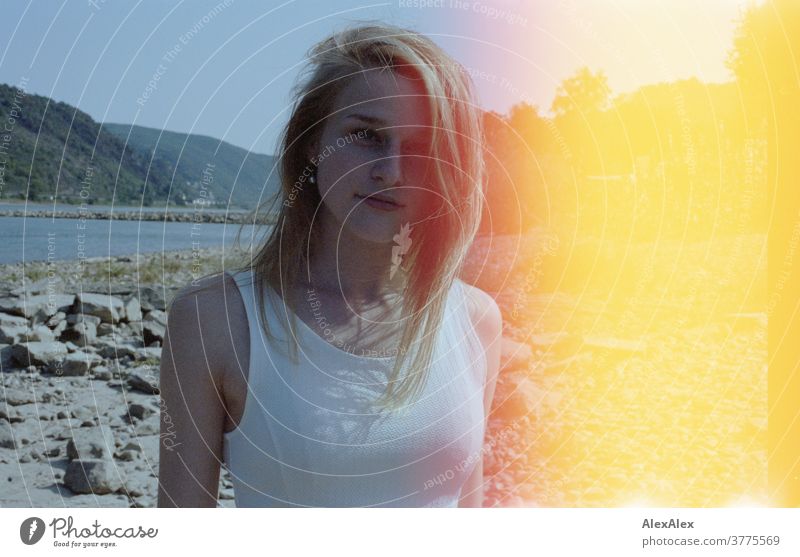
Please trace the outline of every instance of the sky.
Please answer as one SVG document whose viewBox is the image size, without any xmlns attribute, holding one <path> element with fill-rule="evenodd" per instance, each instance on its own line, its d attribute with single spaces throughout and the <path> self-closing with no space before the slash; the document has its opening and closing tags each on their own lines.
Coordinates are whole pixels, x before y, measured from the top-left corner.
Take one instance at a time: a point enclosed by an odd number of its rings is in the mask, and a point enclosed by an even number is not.
<svg viewBox="0 0 800 557">
<path fill-rule="evenodd" d="M 333 31 L 356 21 L 379 20 L 411 28 L 432 38 L 473 75 L 482 108 L 505 114 L 515 103 L 528 102 L 547 115 L 559 83 L 582 66 L 604 71 L 613 93 L 628 92 L 647 84 L 696 76 L 706 82 L 720 82 L 732 79 L 724 63 L 743 0 L 419 0 L 369 1 L 145 0 L 136 1 L 71 0 L 67 1 L 4 2 L 0 22 L 0 81 L 77 106 L 100 122 L 129 123 L 175 131 L 209 135 L 259 153 L 274 153 L 281 126 L 287 121 L 291 104 L 291 89 L 301 69 L 308 49 Z"/>
</svg>

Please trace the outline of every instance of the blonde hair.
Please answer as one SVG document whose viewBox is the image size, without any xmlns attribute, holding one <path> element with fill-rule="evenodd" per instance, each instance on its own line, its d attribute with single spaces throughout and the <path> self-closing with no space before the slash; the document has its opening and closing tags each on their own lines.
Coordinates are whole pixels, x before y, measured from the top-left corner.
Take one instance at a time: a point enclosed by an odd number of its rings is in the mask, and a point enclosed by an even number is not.
<svg viewBox="0 0 800 557">
<path fill-rule="evenodd" d="M 397 409 L 424 387 L 450 288 L 460 273 L 467 251 L 479 228 L 484 194 L 485 169 L 482 154 L 483 138 L 482 119 L 476 104 L 472 82 L 465 70 L 430 39 L 414 31 L 390 25 L 368 22 L 336 32 L 316 45 L 308 53 L 309 63 L 293 91 L 296 95 L 289 120 L 280 137 L 279 167 L 281 188 L 267 210 L 256 208 L 256 213 L 276 215 L 277 222 L 246 268 L 253 268 L 255 288 L 265 334 L 270 338 L 265 311 L 265 280 L 278 292 L 284 283 L 294 284 L 307 263 L 304 241 L 318 241 L 318 231 L 311 224 L 321 200 L 317 187 L 304 187 L 297 193 L 296 184 L 308 176 L 308 147 L 320 134 L 327 117 L 331 115 L 340 92 L 357 76 L 373 69 L 388 69 L 420 79 L 428 96 L 431 110 L 432 128 L 429 157 L 433 168 L 433 187 L 437 189 L 441 204 L 430 217 L 414 228 L 413 243 L 403 259 L 402 269 L 407 273 L 402 318 L 405 324 L 387 389 L 377 403 L 387 409 Z M 401 372 L 419 331 L 423 333 L 411 370 L 423 372 L 410 372 L 400 379 Z M 297 345 L 293 342 L 293 359 L 297 359 Z M 296 339 L 292 322 L 291 338 Z"/>
</svg>

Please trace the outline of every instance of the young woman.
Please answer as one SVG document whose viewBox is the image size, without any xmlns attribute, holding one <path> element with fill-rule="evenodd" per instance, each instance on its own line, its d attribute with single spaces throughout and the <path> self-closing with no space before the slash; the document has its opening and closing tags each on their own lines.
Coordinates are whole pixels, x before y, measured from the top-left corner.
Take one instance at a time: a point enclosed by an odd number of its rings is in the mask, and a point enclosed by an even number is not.
<svg viewBox="0 0 800 557">
<path fill-rule="evenodd" d="M 406 507 L 481 506 L 483 494 L 483 443 L 500 359 L 501 315 L 492 297 L 456 278 L 480 223 L 484 183 L 481 121 L 468 74 L 432 41 L 416 32 L 391 26 L 364 24 L 340 31 L 315 46 L 282 137 L 279 163 L 282 188 L 272 207 L 279 220 L 246 267 L 204 279 L 182 290 L 171 303 L 161 365 L 162 423 L 158 506 L 215 506 L 221 464 L 232 473 L 236 506 L 289 507 L 401 506 Z"/>
</svg>

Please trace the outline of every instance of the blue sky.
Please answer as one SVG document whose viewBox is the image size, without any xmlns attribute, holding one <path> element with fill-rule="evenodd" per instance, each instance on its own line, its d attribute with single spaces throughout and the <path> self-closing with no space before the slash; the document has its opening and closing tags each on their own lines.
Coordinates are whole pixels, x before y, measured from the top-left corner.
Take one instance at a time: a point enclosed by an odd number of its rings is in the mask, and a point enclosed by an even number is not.
<svg viewBox="0 0 800 557">
<path fill-rule="evenodd" d="M 615 93 L 630 90 L 646 83 L 695 75 L 709 82 L 729 79 L 723 62 L 740 1 L 710 0 L 698 8 L 694 0 L 661 1 L 607 0 L 508 0 L 484 1 L 436 0 L 420 7 L 418 2 L 310 1 L 201 0 L 183 1 L 42 0 L 34 3 L 4 2 L 0 28 L 0 82 L 17 85 L 25 78 L 27 91 L 78 106 L 98 121 L 132 123 L 164 129 L 210 135 L 257 152 L 273 153 L 280 126 L 286 122 L 290 90 L 308 48 L 333 30 L 356 20 L 377 19 L 410 27 L 431 36 L 454 57 L 477 74 L 490 73 L 500 79 L 475 79 L 483 107 L 505 113 L 513 103 L 527 100 L 547 111 L 559 81 L 583 65 L 606 71 Z M 154 89 L 147 85 L 157 78 Z M 657 51 L 659 64 L 653 63 Z"/>
</svg>

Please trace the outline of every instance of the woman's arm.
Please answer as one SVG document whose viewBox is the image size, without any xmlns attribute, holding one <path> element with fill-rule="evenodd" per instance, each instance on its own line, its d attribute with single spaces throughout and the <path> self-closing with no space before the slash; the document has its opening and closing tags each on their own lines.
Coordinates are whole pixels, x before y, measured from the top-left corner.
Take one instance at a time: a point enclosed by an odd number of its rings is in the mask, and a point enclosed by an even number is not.
<svg viewBox="0 0 800 557">
<path fill-rule="evenodd" d="M 178 294 L 169 309 L 167 330 L 162 351 L 160 383 L 161 395 L 161 423 L 158 502 L 158 507 L 216 507 L 222 448 L 225 413 L 222 391 L 220 339 L 226 337 L 218 331 L 225 313 L 216 313 L 219 303 L 211 288 L 202 286 L 186 289 Z"/>
<path fill-rule="evenodd" d="M 484 431 L 488 431 L 488 421 L 492 405 L 497 379 L 500 369 L 500 350 L 502 342 L 502 315 L 494 299 L 480 289 L 472 288 L 471 316 L 477 333 L 482 342 L 487 360 L 487 374 L 484 392 Z M 482 507 L 484 494 L 483 467 L 483 446 L 477 462 L 462 490 L 462 496 L 459 500 L 459 507 Z"/>
</svg>

